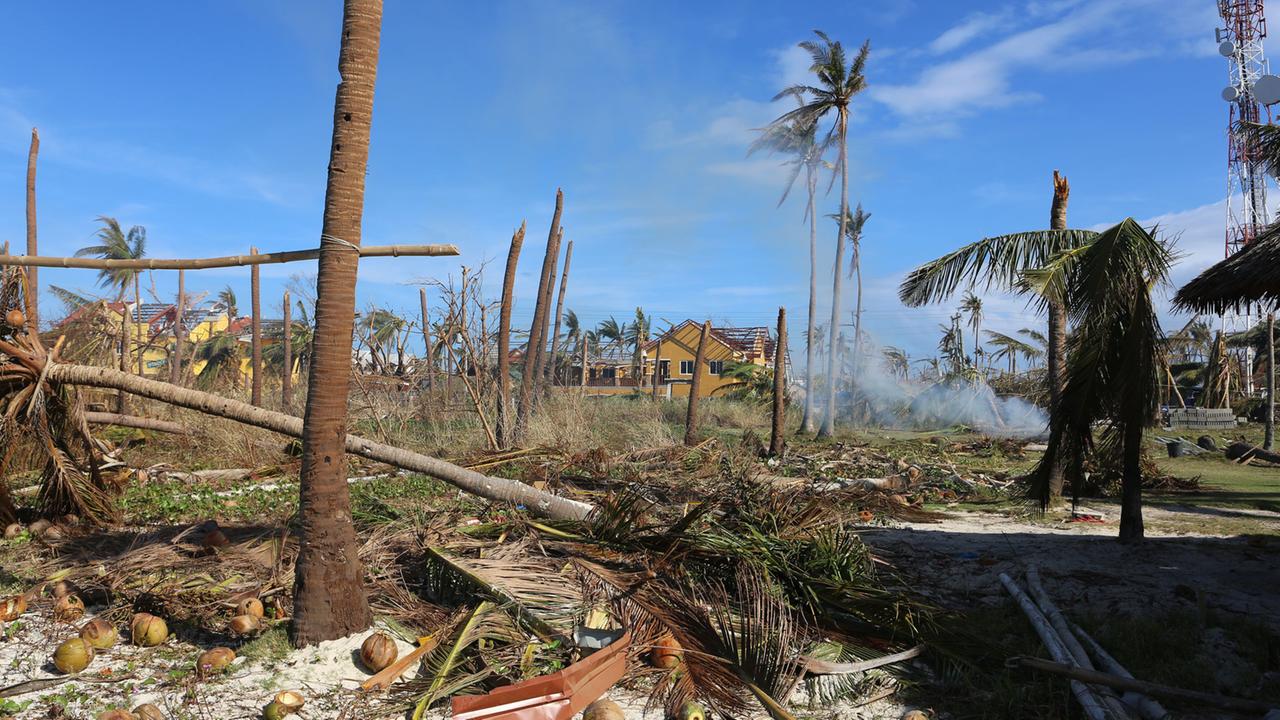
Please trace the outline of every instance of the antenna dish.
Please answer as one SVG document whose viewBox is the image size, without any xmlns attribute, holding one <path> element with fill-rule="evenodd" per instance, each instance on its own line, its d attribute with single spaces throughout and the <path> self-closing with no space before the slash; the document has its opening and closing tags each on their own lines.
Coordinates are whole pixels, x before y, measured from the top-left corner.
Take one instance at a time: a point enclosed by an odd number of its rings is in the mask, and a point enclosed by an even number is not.
<svg viewBox="0 0 1280 720">
<path fill-rule="evenodd" d="M 1275 75 L 1265 74 L 1260 77 L 1254 84 L 1252 88 L 1252 93 L 1256 101 L 1263 105 L 1270 105 L 1280 102 L 1280 77 Z"/>
<path fill-rule="evenodd" d="M 1218 47 L 1219 54 L 1225 57 L 1231 57 L 1235 55 L 1236 51 L 1236 46 L 1231 40 L 1227 40 L 1220 43 Z"/>
<path fill-rule="evenodd" d="M 1222 90 L 1221 95 L 1224 101 L 1233 102 L 1237 100 L 1240 94 L 1237 88 L 1233 86 L 1228 86 Z"/>
</svg>

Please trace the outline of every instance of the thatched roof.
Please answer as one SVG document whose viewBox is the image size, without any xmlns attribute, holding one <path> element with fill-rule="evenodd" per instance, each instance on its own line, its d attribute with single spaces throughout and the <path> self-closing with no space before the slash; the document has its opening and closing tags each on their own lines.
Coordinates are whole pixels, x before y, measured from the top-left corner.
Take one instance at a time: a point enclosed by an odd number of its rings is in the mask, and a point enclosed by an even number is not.
<svg viewBox="0 0 1280 720">
<path fill-rule="evenodd" d="M 1230 309 L 1238 309 L 1248 304 L 1259 303 L 1270 306 L 1280 301 L 1280 223 L 1269 227 L 1252 242 L 1236 253 L 1207 269 L 1180 289 L 1174 297 L 1175 308 L 1205 313 L 1210 312 L 1220 314 Z"/>
</svg>

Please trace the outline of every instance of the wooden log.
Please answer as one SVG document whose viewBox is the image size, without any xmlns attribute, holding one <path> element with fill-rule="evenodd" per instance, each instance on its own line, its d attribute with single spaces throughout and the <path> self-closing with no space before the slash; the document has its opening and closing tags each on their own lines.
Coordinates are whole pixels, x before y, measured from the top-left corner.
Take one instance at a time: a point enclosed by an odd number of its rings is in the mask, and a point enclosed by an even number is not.
<svg viewBox="0 0 1280 720">
<path fill-rule="evenodd" d="M 1072 666 L 1068 664 L 1035 658 L 1019 656 L 1011 659 L 1009 663 L 1069 678 L 1074 682 L 1097 684 L 1124 690 L 1131 690 L 1148 695 L 1183 700 L 1241 713 L 1266 713 L 1275 710 L 1277 706 L 1264 702 L 1183 689 Z"/>
<path fill-rule="evenodd" d="M 88 423 L 102 425 L 113 425 L 176 434 L 192 434 L 192 429 L 175 422 L 143 417 L 114 413 L 85 411 L 83 415 Z"/>
<path fill-rule="evenodd" d="M 268 253 L 191 259 L 159 259 L 155 258 L 119 259 L 32 256 L 28 255 L 5 257 L 4 264 L 13 266 L 93 269 L 188 270 L 284 263 L 317 259 L 321 251 L 314 249 Z M 441 256 L 455 256 L 459 254 L 458 248 L 451 244 L 360 246 L 360 257 Z"/>
<path fill-rule="evenodd" d="M 1028 595 L 1005 573 L 1000 573 L 999 579 L 1026 615 L 1049 653 L 1065 667 L 1071 668 L 1068 652 L 1048 621 Z M 1070 684 L 1071 690 L 1085 714 L 1091 720 L 1107 720 L 1107 713 L 1092 688 L 1077 679 L 1073 679 Z"/>
<path fill-rule="evenodd" d="M 787 336 L 785 307 L 779 307 L 777 324 L 777 340 L 775 345 L 774 376 L 770 449 L 770 456 L 781 457 L 785 449 L 784 425 L 785 421 L 785 394 L 786 358 Z"/>
</svg>

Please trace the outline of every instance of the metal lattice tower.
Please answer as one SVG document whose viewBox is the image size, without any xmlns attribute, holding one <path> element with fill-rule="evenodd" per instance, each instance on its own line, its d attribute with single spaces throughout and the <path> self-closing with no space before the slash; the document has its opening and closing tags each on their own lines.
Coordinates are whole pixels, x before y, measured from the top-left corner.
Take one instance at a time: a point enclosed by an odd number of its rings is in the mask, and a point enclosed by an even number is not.
<svg viewBox="0 0 1280 720">
<path fill-rule="evenodd" d="M 1219 11 L 1225 27 L 1216 31 L 1221 53 L 1228 58 L 1229 82 L 1222 97 L 1229 102 L 1227 211 L 1225 239 L 1225 255 L 1229 256 L 1251 242 L 1267 223 L 1266 194 L 1266 178 L 1259 152 L 1236 131 L 1237 122 L 1257 123 L 1270 120 L 1270 111 L 1259 104 L 1253 85 L 1269 71 L 1263 48 L 1266 26 L 1262 0 L 1218 0 Z"/>
</svg>

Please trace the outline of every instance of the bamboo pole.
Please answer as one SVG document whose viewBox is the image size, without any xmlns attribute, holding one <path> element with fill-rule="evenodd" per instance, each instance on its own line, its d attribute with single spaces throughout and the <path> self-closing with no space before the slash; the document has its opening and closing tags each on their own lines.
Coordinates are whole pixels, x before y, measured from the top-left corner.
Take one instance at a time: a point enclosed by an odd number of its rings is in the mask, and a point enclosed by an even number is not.
<svg viewBox="0 0 1280 720">
<path fill-rule="evenodd" d="M 260 267 L 255 264 L 251 268 L 251 405 L 262 407 L 262 355 L 260 281 Z M 257 248 L 250 248 L 251 255 L 258 255 Z"/>
<path fill-rule="evenodd" d="M 5 257 L 5 263 L 13 266 L 95 269 L 176 270 L 189 270 L 285 263 L 317 259 L 320 253 L 319 249 L 302 250 L 194 259 L 159 259 L 153 258 L 115 259 L 66 257 L 48 257 L 24 255 Z M 458 248 L 451 244 L 360 246 L 360 257 L 422 257 L 455 256 L 459 254 Z"/>
<path fill-rule="evenodd" d="M 687 446 L 693 446 L 697 444 L 697 427 L 699 394 L 701 390 L 701 378 L 711 326 L 709 321 L 705 321 L 702 327 L 694 363 L 686 416 L 686 431 L 683 443 Z"/>
<path fill-rule="evenodd" d="M 490 477 L 429 456 L 375 442 L 352 435 L 345 435 L 346 452 L 443 480 L 465 491 L 496 502 L 522 504 L 534 515 L 555 519 L 582 520 L 594 509 L 592 505 L 541 491 L 517 481 Z M 302 437 L 303 419 L 250 405 L 246 403 L 187 388 L 180 388 L 108 368 L 52 363 L 47 369 L 47 378 L 54 382 L 118 390 L 294 437 Z"/>
<path fill-rule="evenodd" d="M 785 384 L 787 335 L 785 307 L 780 307 L 778 312 L 777 329 L 777 340 L 775 346 L 773 398 L 772 407 L 772 425 L 770 447 L 770 455 L 774 457 L 781 457 L 785 450 L 784 426 L 785 422 Z"/>
<path fill-rule="evenodd" d="M 292 324 L 291 301 L 290 293 L 287 289 L 283 295 L 283 313 L 282 342 L 283 368 L 281 380 L 281 407 L 286 412 L 290 412 L 292 401 L 293 357 L 292 342 Z"/>
<path fill-rule="evenodd" d="M 567 246 L 559 288 L 554 321 L 554 330 L 552 336 L 551 356 L 548 373 L 553 386 L 557 384 L 557 374 L 558 356 L 560 341 L 560 330 L 567 283 L 574 244 L 571 239 Z"/>
<path fill-rule="evenodd" d="M 527 224 L 523 220 L 521 226 L 515 232 L 511 240 L 503 281 L 497 342 L 498 363 L 497 376 L 498 389 L 496 421 L 497 427 L 497 437 L 500 447 L 506 449 L 513 441 L 512 435 L 510 365 L 510 347 L 511 317 L 514 286 L 520 252 L 523 244 Z"/>
<path fill-rule="evenodd" d="M 27 167 L 26 186 L 26 250 L 29 255 L 38 255 L 36 204 L 36 168 L 40 142 L 37 129 L 32 127 Z M 26 272 L 26 283 L 24 295 L 27 326 L 39 332 L 38 298 L 39 292 L 38 271 L 33 268 Z"/>
</svg>

